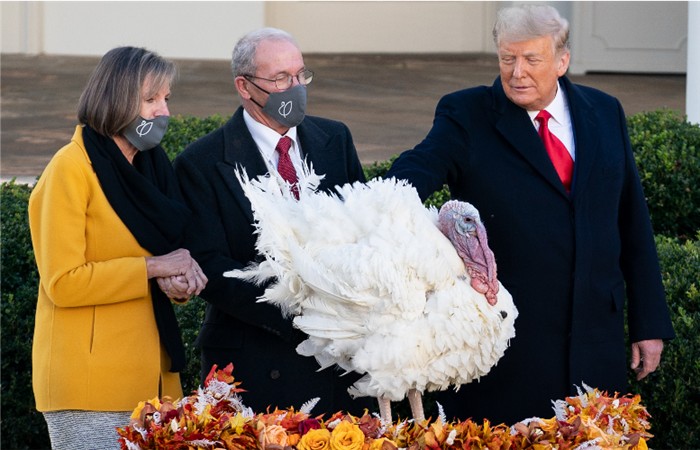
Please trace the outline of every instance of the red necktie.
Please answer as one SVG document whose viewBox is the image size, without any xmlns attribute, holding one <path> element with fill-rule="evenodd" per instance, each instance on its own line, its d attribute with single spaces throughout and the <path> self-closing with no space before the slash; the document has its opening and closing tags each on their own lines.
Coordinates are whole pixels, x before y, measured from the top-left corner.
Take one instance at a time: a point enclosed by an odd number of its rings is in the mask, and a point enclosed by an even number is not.
<svg viewBox="0 0 700 450">
<path fill-rule="evenodd" d="M 538 114 L 535 119 L 541 123 L 538 132 L 544 144 L 546 150 L 554 166 L 554 167 L 567 191 L 570 191 L 573 172 L 573 167 L 574 163 L 570 154 L 564 145 L 555 135 L 551 133 L 548 127 L 548 121 L 551 116 L 551 114 L 545 110 L 541 110 Z"/>
<path fill-rule="evenodd" d="M 299 198 L 298 181 L 297 175 L 289 155 L 289 150 L 291 146 L 292 142 L 291 138 L 287 136 L 283 136 L 279 141 L 275 149 L 279 154 L 279 159 L 277 169 L 282 178 L 291 185 L 291 190 L 297 200 Z"/>
</svg>

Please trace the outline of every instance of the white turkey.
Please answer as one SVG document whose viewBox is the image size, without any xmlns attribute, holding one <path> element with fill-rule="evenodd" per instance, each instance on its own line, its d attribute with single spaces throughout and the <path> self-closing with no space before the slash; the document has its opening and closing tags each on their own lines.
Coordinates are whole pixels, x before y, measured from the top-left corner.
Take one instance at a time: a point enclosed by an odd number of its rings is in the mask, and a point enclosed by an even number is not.
<svg viewBox="0 0 700 450">
<path fill-rule="evenodd" d="M 378 179 L 336 187 L 337 193 L 316 192 L 320 177 L 306 167 L 299 186 L 300 196 L 298 202 L 281 178 L 269 175 L 251 181 L 245 172 L 237 174 L 253 209 L 258 236 L 257 249 L 265 258 L 262 263 L 224 274 L 261 283 L 274 280 L 259 300 L 276 304 L 309 337 L 297 347 L 298 354 L 315 357 L 322 369 L 336 364 L 345 370 L 366 374 L 348 390 L 352 396 L 376 396 L 379 401 L 381 418 L 391 422 L 390 403 L 408 397 L 414 419 L 424 421 L 421 394 L 471 382 L 487 374 L 502 356 L 515 334 L 514 322 L 518 314 L 510 295 L 496 279 L 496 265 L 477 211 L 470 203 L 449 201 L 439 210 L 424 207 L 415 189 L 401 181 Z"/>
</svg>

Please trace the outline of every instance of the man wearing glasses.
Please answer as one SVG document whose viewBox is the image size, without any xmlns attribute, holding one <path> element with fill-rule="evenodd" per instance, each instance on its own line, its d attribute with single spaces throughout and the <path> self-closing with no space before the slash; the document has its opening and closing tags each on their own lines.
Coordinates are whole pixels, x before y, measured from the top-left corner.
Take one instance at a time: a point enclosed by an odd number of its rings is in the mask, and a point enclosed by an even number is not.
<svg viewBox="0 0 700 450">
<path fill-rule="evenodd" d="M 357 379 L 351 375 L 339 377 L 342 373 L 330 368 L 320 372 L 314 359 L 297 355 L 295 348 L 304 337 L 276 307 L 255 302 L 265 288 L 236 279 L 223 277 L 225 271 L 244 268 L 260 258 L 256 251 L 252 209 L 235 175 L 235 168 L 243 167 L 251 178 L 277 171 L 286 180 L 294 194 L 303 159 L 311 164 L 316 172 L 325 175 L 319 189 L 330 190 L 336 185 L 365 179 L 348 127 L 339 122 L 305 115 L 307 85 L 312 81 L 314 73 L 306 68 L 300 49 L 290 34 L 278 29 L 265 28 L 245 35 L 235 46 L 231 65 L 241 105 L 228 122 L 219 129 L 189 145 L 173 162 L 183 193 L 193 213 L 193 222 L 187 238 L 189 248 L 209 279 L 207 289 L 200 294 L 207 301 L 206 316 L 197 340 L 201 352 L 202 378 L 206 376 L 214 363 L 221 367 L 233 362 L 235 379 L 243 382 L 243 403 L 260 413 L 270 406 L 299 408 L 305 402 L 315 397 L 322 398 L 313 411 L 324 412 L 347 410 L 359 414 L 372 404 L 364 400 L 353 401 L 345 389 Z"/>
</svg>

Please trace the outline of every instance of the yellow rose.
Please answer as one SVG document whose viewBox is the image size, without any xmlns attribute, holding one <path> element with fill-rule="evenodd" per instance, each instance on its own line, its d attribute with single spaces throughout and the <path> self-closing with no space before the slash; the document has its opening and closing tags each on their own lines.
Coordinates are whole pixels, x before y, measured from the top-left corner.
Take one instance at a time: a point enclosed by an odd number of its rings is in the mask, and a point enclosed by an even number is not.
<svg viewBox="0 0 700 450">
<path fill-rule="evenodd" d="M 331 432 L 330 446 L 331 450 L 360 450 L 363 445 L 365 437 L 363 433 L 358 426 L 347 421 L 343 421 Z"/>
<path fill-rule="evenodd" d="M 140 401 L 137 406 L 132 413 L 131 418 L 134 419 L 139 419 L 143 410 L 147 404 L 149 409 L 152 408 L 156 410 L 160 409 L 160 401 L 157 397 L 147 401 Z"/>
<path fill-rule="evenodd" d="M 140 401 L 137 406 L 134 410 L 131 415 L 131 419 L 139 419 L 140 417 L 141 412 L 145 406 L 146 401 Z"/>
<path fill-rule="evenodd" d="M 640 438 L 638 442 L 633 448 L 633 450 L 648 450 L 648 447 L 645 439 L 644 438 Z"/>
<path fill-rule="evenodd" d="M 287 434 L 286 429 L 278 425 L 270 425 L 264 427 L 260 436 L 260 442 L 263 449 L 268 445 L 273 444 L 279 445 L 283 447 L 287 445 Z"/>
<path fill-rule="evenodd" d="M 377 439 L 373 440 L 369 448 L 369 450 L 376 450 L 397 449 L 396 445 L 395 445 L 389 440 L 385 438 L 379 438 L 381 439 Z"/>
<path fill-rule="evenodd" d="M 327 450 L 329 449 L 331 433 L 326 429 L 311 429 L 302 437 L 297 445 L 297 450 Z"/>
</svg>

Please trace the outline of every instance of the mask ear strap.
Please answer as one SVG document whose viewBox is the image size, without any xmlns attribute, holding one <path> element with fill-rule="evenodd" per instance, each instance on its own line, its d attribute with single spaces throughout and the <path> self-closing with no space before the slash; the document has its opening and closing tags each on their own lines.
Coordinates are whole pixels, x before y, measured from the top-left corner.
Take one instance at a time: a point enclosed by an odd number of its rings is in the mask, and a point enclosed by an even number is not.
<svg viewBox="0 0 700 450">
<path fill-rule="evenodd" d="M 270 92 L 262 88 L 252 81 L 248 76 L 244 76 L 244 78 L 259 90 L 265 93 L 269 96 Z M 258 103 L 251 95 L 250 100 L 255 104 L 262 109 L 264 106 Z"/>
<path fill-rule="evenodd" d="M 246 76 L 245 75 L 245 79 L 258 89 L 269 95 L 270 95 L 270 92 L 264 89 L 259 86 L 249 78 Z"/>
<path fill-rule="evenodd" d="M 252 102 L 262 109 L 264 108 L 264 106 L 260 104 L 251 96 L 250 99 Z"/>
</svg>

